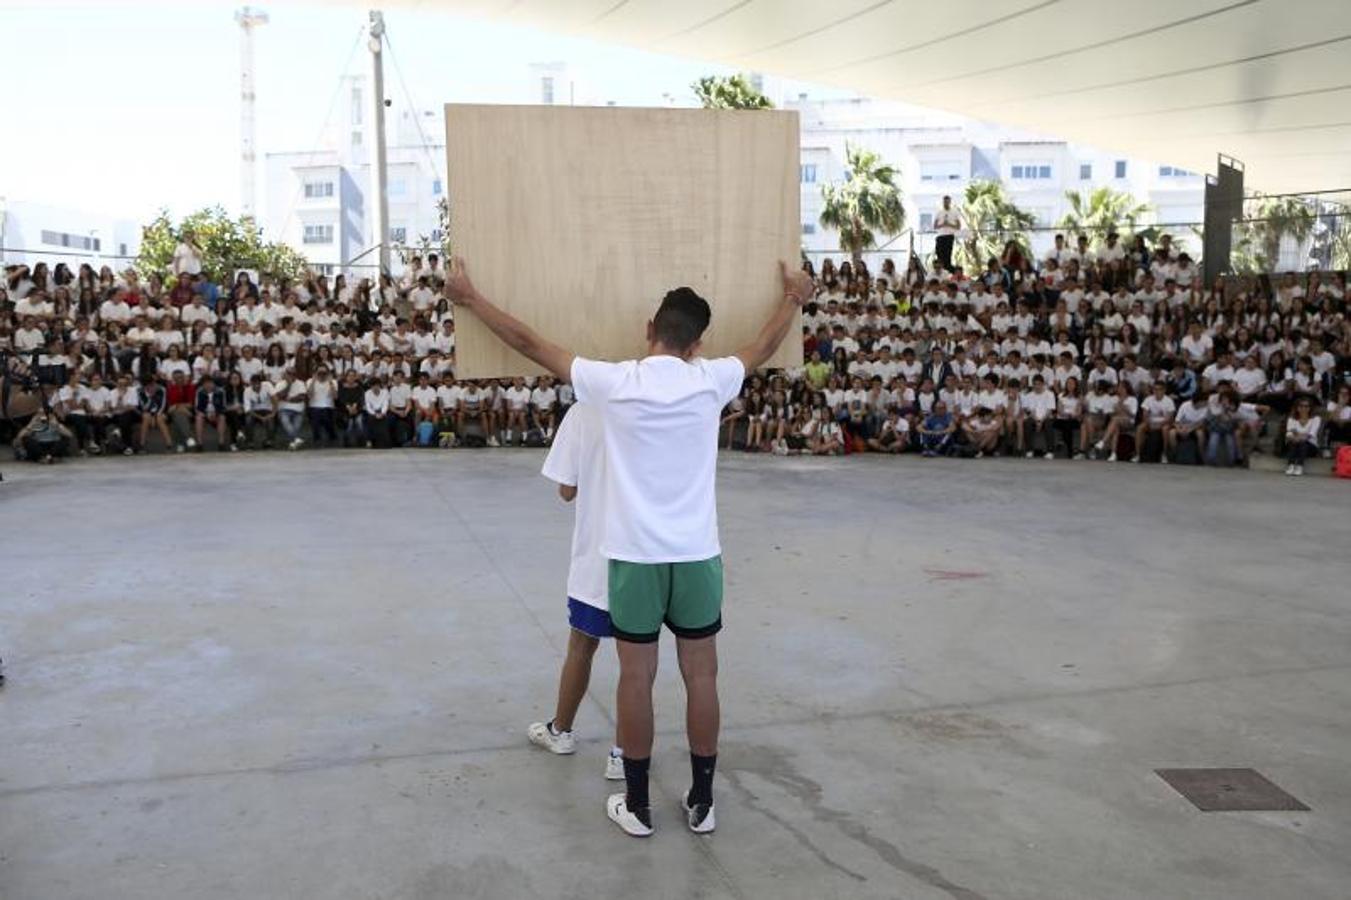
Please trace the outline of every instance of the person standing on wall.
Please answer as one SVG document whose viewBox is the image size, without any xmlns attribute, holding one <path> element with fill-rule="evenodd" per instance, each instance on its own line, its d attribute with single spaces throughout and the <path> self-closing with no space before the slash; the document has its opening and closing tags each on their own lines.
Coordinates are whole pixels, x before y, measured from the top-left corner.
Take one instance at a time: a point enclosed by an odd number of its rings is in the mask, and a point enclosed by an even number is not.
<svg viewBox="0 0 1351 900">
<path fill-rule="evenodd" d="M 953 266 L 952 255 L 956 236 L 961 224 L 960 217 L 952 207 L 952 196 L 945 195 L 934 217 L 933 226 L 937 234 L 935 245 L 935 256 L 944 270 L 950 272 Z"/>
</svg>

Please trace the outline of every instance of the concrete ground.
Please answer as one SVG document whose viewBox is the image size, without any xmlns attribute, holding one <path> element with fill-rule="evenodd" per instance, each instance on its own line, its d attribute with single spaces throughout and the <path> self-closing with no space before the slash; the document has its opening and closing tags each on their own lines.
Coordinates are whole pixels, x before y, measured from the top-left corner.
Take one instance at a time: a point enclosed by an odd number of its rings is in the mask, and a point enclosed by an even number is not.
<svg viewBox="0 0 1351 900">
<path fill-rule="evenodd" d="M 0 695 L 0 895 L 7 900 L 271 898 L 1046 898 L 1340 898 L 1351 896 L 1351 567 L 1351 483 L 1245 472 L 1054 462 L 853 458 L 829 461 L 724 456 L 720 499 L 728 576 L 717 835 L 695 838 L 680 827 L 674 803 L 688 781 L 678 680 L 668 644 L 658 682 L 657 835 L 646 843 L 624 837 L 604 818 L 602 767 L 613 719 L 614 659 L 604 652 L 578 726 L 585 740 L 574 758 L 553 757 L 526 745 L 526 724 L 549 713 L 564 634 L 563 584 L 571 514 L 536 475 L 541 456 L 533 451 L 350 452 L 91 460 L 49 468 L 3 466 L 0 643 L 10 679 Z M 1301 813 L 1200 813 L 1153 773 L 1156 767 L 1252 766 L 1313 808 Z"/>
</svg>

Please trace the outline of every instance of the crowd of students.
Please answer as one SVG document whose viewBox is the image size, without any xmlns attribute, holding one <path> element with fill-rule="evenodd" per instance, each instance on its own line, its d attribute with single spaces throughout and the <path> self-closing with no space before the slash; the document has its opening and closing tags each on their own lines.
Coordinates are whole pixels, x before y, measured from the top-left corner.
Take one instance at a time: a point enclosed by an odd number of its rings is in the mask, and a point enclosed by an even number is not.
<svg viewBox="0 0 1351 900">
<path fill-rule="evenodd" d="M 1351 390 L 1345 278 L 1317 273 L 1203 286 L 1197 266 L 1165 236 L 1151 249 L 1139 238 L 1127 249 L 1113 233 L 1098 247 L 1058 236 L 1050 253 L 1035 261 L 1013 242 L 980 273 L 885 260 L 875 273 L 860 261 L 804 263 L 819 291 L 804 313 L 802 368 L 755 374 L 726 412 L 724 441 L 752 452 L 835 454 L 866 451 L 980 456 L 1006 454 L 1242 464 L 1266 429 L 1297 475 L 1305 459 L 1351 440 Z M 439 291 L 445 268 L 437 256 L 411 260 L 402 279 L 310 276 L 290 283 L 240 272 L 228 286 L 213 285 L 190 238 L 182 241 L 165 278 L 64 264 L 7 267 L 0 288 L 0 342 L 51 388 L 52 421 L 78 453 L 201 450 L 212 442 L 222 451 L 272 447 L 547 444 L 573 397 L 569 385 L 537 379 L 461 381 L 454 377 L 455 329 L 452 309 Z"/>
</svg>

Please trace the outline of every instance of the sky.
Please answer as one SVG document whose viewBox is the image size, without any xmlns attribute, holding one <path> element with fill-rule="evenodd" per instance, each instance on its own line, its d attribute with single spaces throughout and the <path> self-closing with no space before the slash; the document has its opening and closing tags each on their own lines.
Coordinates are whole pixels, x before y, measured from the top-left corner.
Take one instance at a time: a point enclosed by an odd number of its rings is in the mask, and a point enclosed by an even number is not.
<svg viewBox="0 0 1351 900">
<path fill-rule="evenodd" d="M 179 215 L 215 203 L 237 212 L 239 197 L 239 29 L 232 16 L 240 4 L 198 0 L 145 3 L 0 0 L 0 34 L 5 35 L 4 66 L 12 77 L 6 105 L 27 127 L 11 122 L 0 142 L 0 196 L 146 221 L 162 206 Z M 728 74 L 724 67 L 399 6 L 384 11 L 391 48 L 415 105 L 426 110 L 446 102 L 518 102 L 525 99 L 529 63 L 566 60 L 598 98 L 624 105 L 655 105 L 668 92 L 683 106 L 695 102 L 688 85 L 703 74 Z M 368 71 L 364 34 L 368 12 L 361 4 L 256 3 L 271 19 L 256 32 L 257 151 L 309 150 L 314 147 L 342 73 Z M 386 94 L 398 104 L 405 100 L 396 71 L 386 60 Z M 841 95 L 812 87 L 813 96 Z M 792 94 L 807 87 L 789 83 Z"/>
</svg>

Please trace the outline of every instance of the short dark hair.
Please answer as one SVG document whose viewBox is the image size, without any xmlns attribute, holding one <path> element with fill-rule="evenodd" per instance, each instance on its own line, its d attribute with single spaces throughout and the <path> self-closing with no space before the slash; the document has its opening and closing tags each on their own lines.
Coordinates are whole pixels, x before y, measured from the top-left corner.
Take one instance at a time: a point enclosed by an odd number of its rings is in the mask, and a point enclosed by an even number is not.
<svg viewBox="0 0 1351 900">
<path fill-rule="evenodd" d="M 707 301 L 690 288 L 683 286 L 667 292 L 653 320 L 654 335 L 656 339 L 671 349 L 683 352 L 695 344 L 707 328 L 711 318 L 711 311 Z"/>
</svg>

